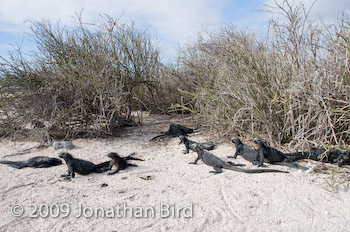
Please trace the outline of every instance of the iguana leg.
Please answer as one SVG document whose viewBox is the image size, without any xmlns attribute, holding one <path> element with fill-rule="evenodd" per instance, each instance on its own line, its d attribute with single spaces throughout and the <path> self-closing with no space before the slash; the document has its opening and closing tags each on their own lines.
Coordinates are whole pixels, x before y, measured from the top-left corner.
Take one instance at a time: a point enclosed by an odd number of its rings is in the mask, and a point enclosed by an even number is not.
<svg viewBox="0 0 350 232">
<path fill-rule="evenodd" d="M 233 157 L 235 160 L 239 154 L 239 150 L 237 148 Z"/>
<path fill-rule="evenodd" d="M 259 163 L 258 167 L 263 167 L 264 157 L 264 156 L 263 152 L 258 152 L 259 156 Z"/>
<path fill-rule="evenodd" d="M 66 180 L 66 178 L 70 178 L 70 177 L 72 173 L 72 171 L 70 167 L 68 165 L 68 174 L 64 174 L 60 176 L 63 177 L 65 177 Z"/>
<path fill-rule="evenodd" d="M 217 174 L 222 173 L 222 167 L 216 166 L 213 167 L 215 171 L 208 171 L 211 173 Z"/>
<path fill-rule="evenodd" d="M 292 167 L 297 168 L 300 166 L 295 162 L 288 159 L 285 159 L 281 162 L 285 162 L 291 164 Z"/>
<path fill-rule="evenodd" d="M 109 170 L 111 170 L 114 165 L 115 164 L 111 161 L 109 164 L 108 169 Z"/>
<path fill-rule="evenodd" d="M 184 154 L 188 154 L 189 152 L 190 146 L 189 148 L 189 143 L 184 143 L 186 148 L 187 149 L 183 151 Z"/>
<path fill-rule="evenodd" d="M 254 165 L 259 165 L 260 162 L 257 160 L 253 160 L 252 163 Z"/>
<path fill-rule="evenodd" d="M 74 178 L 75 177 L 75 173 L 74 168 L 71 172 L 71 177 Z"/>
<path fill-rule="evenodd" d="M 198 156 L 194 161 L 189 163 L 190 164 L 197 164 L 197 163 L 200 159 Z"/>
<path fill-rule="evenodd" d="M 116 165 L 116 170 L 112 172 L 106 173 L 109 175 L 113 175 L 119 172 L 120 168 L 119 165 L 116 164 L 115 167 Z"/>
<path fill-rule="evenodd" d="M 235 153 L 233 156 L 227 156 L 228 158 L 232 158 L 236 159 L 239 153 L 237 148 L 236 150 Z"/>
<path fill-rule="evenodd" d="M 64 174 L 60 176 L 65 178 L 63 179 L 65 180 L 71 180 L 71 172 L 72 171 L 68 170 L 68 174 Z"/>
</svg>

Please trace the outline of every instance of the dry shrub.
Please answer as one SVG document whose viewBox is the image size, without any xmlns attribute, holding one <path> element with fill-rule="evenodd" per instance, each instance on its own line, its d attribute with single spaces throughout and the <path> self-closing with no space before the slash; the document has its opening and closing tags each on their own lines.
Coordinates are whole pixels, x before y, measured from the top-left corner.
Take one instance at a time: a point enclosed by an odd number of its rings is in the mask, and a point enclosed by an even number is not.
<svg viewBox="0 0 350 232">
<path fill-rule="evenodd" d="M 187 110 L 194 113 L 197 117 L 205 122 L 218 136 L 227 138 L 236 135 L 251 137 L 262 137 L 274 144 L 281 144 L 288 143 L 291 148 L 319 145 L 324 143 L 331 144 L 349 143 L 350 121 L 350 73 L 349 64 L 350 33 L 349 22 L 344 15 L 339 25 L 327 26 L 321 23 L 309 22 L 308 17 L 308 12 L 303 5 L 291 5 L 285 0 L 283 3 L 267 9 L 284 16 L 270 21 L 270 33 L 263 39 L 258 39 L 253 33 L 241 32 L 237 30 L 232 26 L 226 26 L 217 33 L 208 33 L 197 38 L 196 42 L 186 48 L 180 60 L 184 73 L 193 84 L 195 91 L 182 91 L 192 99 L 181 105 L 174 105 L 172 110 Z"/>
<path fill-rule="evenodd" d="M 33 23 L 32 28 L 32 35 L 37 44 L 39 52 L 26 56 L 19 50 L 13 53 L 9 60 L 4 60 L 0 68 L 1 82 L 0 98 L 1 104 L 1 119 L 2 135 L 24 132 L 32 120 L 46 121 L 48 133 L 54 137 L 63 137 L 68 138 L 86 136 L 97 136 L 116 135 L 120 127 L 130 122 L 132 110 L 162 110 L 171 104 L 164 98 L 165 93 L 170 98 L 178 95 L 177 90 L 169 91 L 169 87 L 162 84 L 162 73 L 166 72 L 160 62 L 159 51 L 152 43 L 152 38 L 147 32 L 136 29 L 134 25 L 125 24 L 108 16 L 101 16 L 102 22 L 98 24 L 85 24 L 77 14 L 77 25 L 71 28 L 58 25 L 54 26 L 49 22 L 45 21 Z"/>
</svg>

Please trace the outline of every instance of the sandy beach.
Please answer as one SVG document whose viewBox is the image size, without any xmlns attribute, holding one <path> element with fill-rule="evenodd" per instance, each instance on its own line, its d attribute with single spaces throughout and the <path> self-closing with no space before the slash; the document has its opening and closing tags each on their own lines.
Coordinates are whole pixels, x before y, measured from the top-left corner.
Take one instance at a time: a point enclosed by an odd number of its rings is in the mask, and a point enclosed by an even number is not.
<svg viewBox="0 0 350 232">
<path fill-rule="evenodd" d="M 1 177 L 0 182 L 0 231 L 140 231 L 327 231 L 349 231 L 350 211 L 350 167 L 341 168 L 334 176 L 333 188 L 327 182 L 331 182 L 331 172 L 337 168 L 334 164 L 320 165 L 313 161 L 303 161 L 298 163 L 306 169 L 266 164 L 270 168 L 289 171 L 289 173 L 273 173 L 247 174 L 226 170 L 222 173 L 215 175 L 208 172 L 213 169 L 199 161 L 197 165 L 187 164 L 196 158 L 196 153 L 183 154 L 184 146 L 175 138 L 163 141 L 149 142 L 150 138 L 167 129 L 169 121 L 161 123 L 147 122 L 145 126 L 128 128 L 120 137 L 104 139 L 79 139 L 73 140 L 75 148 L 69 151 L 74 157 L 91 161 L 97 163 L 109 160 L 106 155 L 110 152 L 118 152 L 122 157 L 136 151 L 136 157 L 144 159 L 144 162 L 131 161 L 139 166 L 123 170 L 113 176 L 95 173 L 86 176 L 78 175 L 70 181 L 63 180 L 60 176 L 68 171 L 65 163 L 59 166 L 41 169 L 25 168 L 20 170 L 0 164 Z M 52 147 L 36 150 L 28 154 L 6 157 L 5 156 L 39 144 L 32 142 L 18 142 L 2 140 L 0 144 L 0 160 L 26 160 L 34 156 L 43 155 L 57 158 L 59 153 L 66 150 L 56 150 Z M 235 160 L 226 157 L 234 154 L 235 146 L 230 142 L 219 144 L 212 153 L 225 160 L 246 164 L 245 168 L 254 168 L 251 164 L 239 157 Z M 202 131 L 189 136 L 191 140 L 202 142 L 208 140 Z"/>
</svg>

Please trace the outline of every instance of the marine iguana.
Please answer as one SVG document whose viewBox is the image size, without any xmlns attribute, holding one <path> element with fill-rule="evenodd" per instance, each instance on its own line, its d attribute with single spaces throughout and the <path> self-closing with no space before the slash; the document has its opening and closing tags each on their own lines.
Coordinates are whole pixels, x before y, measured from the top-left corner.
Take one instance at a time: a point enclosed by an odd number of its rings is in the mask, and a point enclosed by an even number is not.
<svg viewBox="0 0 350 232">
<path fill-rule="evenodd" d="M 215 146 L 215 144 L 211 142 L 207 142 L 199 143 L 189 140 L 185 135 L 181 135 L 179 136 L 180 142 L 179 144 L 184 143 L 186 148 L 186 150 L 184 150 L 184 154 L 188 154 L 189 153 L 190 145 L 193 144 L 198 144 L 204 148 L 204 149 L 209 150 L 213 150 Z"/>
<path fill-rule="evenodd" d="M 327 150 L 323 148 L 316 149 L 314 148 L 309 151 L 299 152 L 288 154 L 288 158 L 291 155 L 302 156 L 306 158 L 304 159 L 309 159 L 326 163 L 335 163 L 340 167 L 347 164 L 350 164 L 350 152 L 348 151 L 341 150 L 337 149 L 331 149 Z"/>
<path fill-rule="evenodd" d="M 344 165 L 350 165 L 350 151 L 341 151 L 341 153 L 336 160 L 338 166 L 341 167 Z"/>
<path fill-rule="evenodd" d="M 130 166 L 136 166 L 138 165 L 128 163 L 127 160 L 131 160 L 144 161 L 143 159 L 135 158 L 131 156 L 135 154 L 136 153 L 133 153 L 126 157 L 120 157 L 117 153 L 113 152 L 112 152 L 106 155 L 112 159 L 109 163 L 108 170 L 111 170 L 113 166 L 116 166 L 116 170 L 112 172 L 109 172 L 108 175 L 113 175 L 119 172 L 119 170 L 123 170 Z"/>
<path fill-rule="evenodd" d="M 228 156 L 228 158 L 232 158 L 236 159 L 238 155 L 240 155 L 246 160 L 252 162 L 253 165 L 258 165 L 259 163 L 256 151 L 248 146 L 242 143 L 240 139 L 235 137 L 233 137 L 230 141 L 236 145 L 236 150 L 234 155 L 232 156 Z"/>
<path fill-rule="evenodd" d="M 256 138 L 253 141 L 259 146 L 257 152 L 257 156 L 259 160 L 259 164 L 258 165 L 259 167 L 263 166 L 263 162 L 268 162 L 272 164 L 280 162 L 292 162 L 297 161 L 303 159 L 307 159 L 311 157 L 304 152 L 286 153 L 286 154 L 282 152 L 275 148 L 266 145 L 266 144 L 262 139 Z M 298 166 L 295 162 L 294 165 L 295 167 L 299 167 Z"/>
<path fill-rule="evenodd" d="M 321 161 L 327 163 L 337 163 L 345 154 L 346 156 L 347 151 L 343 151 L 338 149 L 331 149 L 327 150 L 322 148 L 320 149 L 311 149 L 310 152 L 305 153 L 310 157 L 310 159 L 317 161 Z"/>
<path fill-rule="evenodd" d="M 189 134 L 193 133 L 199 128 L 191 129 L 193 128 L 188 128 L 179 124 L 170 124 L 169 127 L 168 131 L 164 132 L 161 132 L 161 134 L 156 136 L 149 140 L 152 141 L 158 138 L 168 137 L 177 137 L 181 135 L 185 135 L 185 136 Z"/>
<path fill-rule="evenodd" d="M 212 173 L 217 174 L 222 172 L 222 169 L 227 169 L 239 172 L 249 173 L 253 173 L 274 172 L 278 172 L 287 173 L 289 172 L 279 170 L 271 169 L 244 169 L 232 166 L 235 164 L 230 164 L 225 162 L 219 158 L 212 154 L 207 151 L 197 144 L 193 144 L 189 147 L 193 150 L 197 152 L 198 156 L 194 162 L 191 162 L 191 164 L 196 164 L 200 158 L 205 164 L 213 167 L 215 171 L 210 171 L 210 173 Z"/>
<path fill-rule="evenodd" d="M 41 168 L 46 168 L 59 165 L 63 163 L 62 162 L 60 159 L 56 158 L 52 158 L 44 156 L 36 156 L 24 161 L 0 161 L 1 164 L 5 164 L 12 167 L 19 169 L 26 168 L 24 167 Z"/>
<path fill-rule="evenodd" d="M 252 141 L 254 141 L 254 143 L 258 145 L 257 155 L 259 160 L 259 165 L 257 166 L 263 166 L 263 161 L 268 162 L 272 164 L 278 162 L 286 161 L 287 162 L 295 161 L 299 159 L 303 159 L 303 157 L 292 157 L 290 158 L 282 152 L 277 149 L 266 145 L 264 141 L 262 139 L 256 138 Z"/>
<path fill-rule="evenodd" d="M 82 175 L 86 175 L 92 173 L 101 173 L 105 171 L 106 171 L 109 166 L 110 161 L 106 161 L 97 165 L 89 161 L 74 158 L 71 154 L 65 152 L 61 152 L 58 156 L 63 159 L 64 159 L 67 165 L 68 169 L 68 174 L 66 175 L 61 175 L 61 177 L 65 177 L 65 179 L 75 178 L 75 172 Z"/>
</svg>

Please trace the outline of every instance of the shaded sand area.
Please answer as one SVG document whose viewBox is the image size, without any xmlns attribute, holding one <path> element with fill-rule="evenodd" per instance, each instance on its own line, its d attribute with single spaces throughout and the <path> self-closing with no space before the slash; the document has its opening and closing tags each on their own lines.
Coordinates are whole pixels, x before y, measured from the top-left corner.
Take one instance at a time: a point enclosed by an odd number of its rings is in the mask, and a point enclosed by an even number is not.
<svg viewBox="0 0 350 232">
<path fill-rule="evenodd" d="M 19 170 L 0 164 L 1 177 L 0 182 L 0 231 L 169 231 L 350 231 L 350 184 L 349 168 L 342 168 L 335 176 L 334 192 L 326 191 L 332 189 L 326 181 L 331 182 L 331 170 L 319 170 L 319 165 L 312 161 L 299 162 L 309 170 L 276 165 L 266 165 L 270 168 L 289 170 L 289 174 L 277 173 L 247 174 L 225 170 L 222 174 L 214 175 L 208 172 L 213 169 L 199 161 L 197 166 L 188 164 L 196 158 L 196 153 L 183 154 L 184 147 L 177 138 L 164 141 L 151 142 L 147 141 L 161 131 L 165 131 L 171 122 L 170 118 L 162 118 L 170 121 L 155 124 L 150 121 L 145 121 L 146 126 L 129 128 L 121 137 L 106 139 L 78 139 L 72 141 L 77 147 L 69 151 L 74 157 L 88 160 L 97 163 L 108 160 L 107 154 L 112 151 L 117 152 L 122 156 L 126 156 L 133 152 L 137 152 L 136 156 L 145 160 L 144 162 L 133 161 L 140 166 L 120 171 L 117 175 L 110 176 L 105 173 L 82 176 L 78 174 L 72 181 L 65 181 L 59 176 L 67 172 L 66 164 L 46 169 L 37 169 L 27 168 Z M 51 147 L 26 154 L 3 158 L 4 156 L 37 145 L 37 143 L 0 141 L 0 159 L 17 160 L 25 160 L 31 157 L 41 155 L 56 157 L 62 150 L 55 150 Z M 234 155 L 234 145 L 230 143 L 222 143 L 212 153 L 226 160 L 227 155 Z M 203 131 L 189 137 L 196 141 L 206 141 Z M 22 211 L 16 204 L 23 206 L 24 212 L 19 218 L 11 215 L 11 206 L 15 214 Z M 246 164 L 246 169 L 253 166 L 239 156 L 234 162 Z M 85 210 L 83 215 L 79 216 L 81 207 Z M 325 167 L 334 168 L 333 164 Z"/>
</svg>

